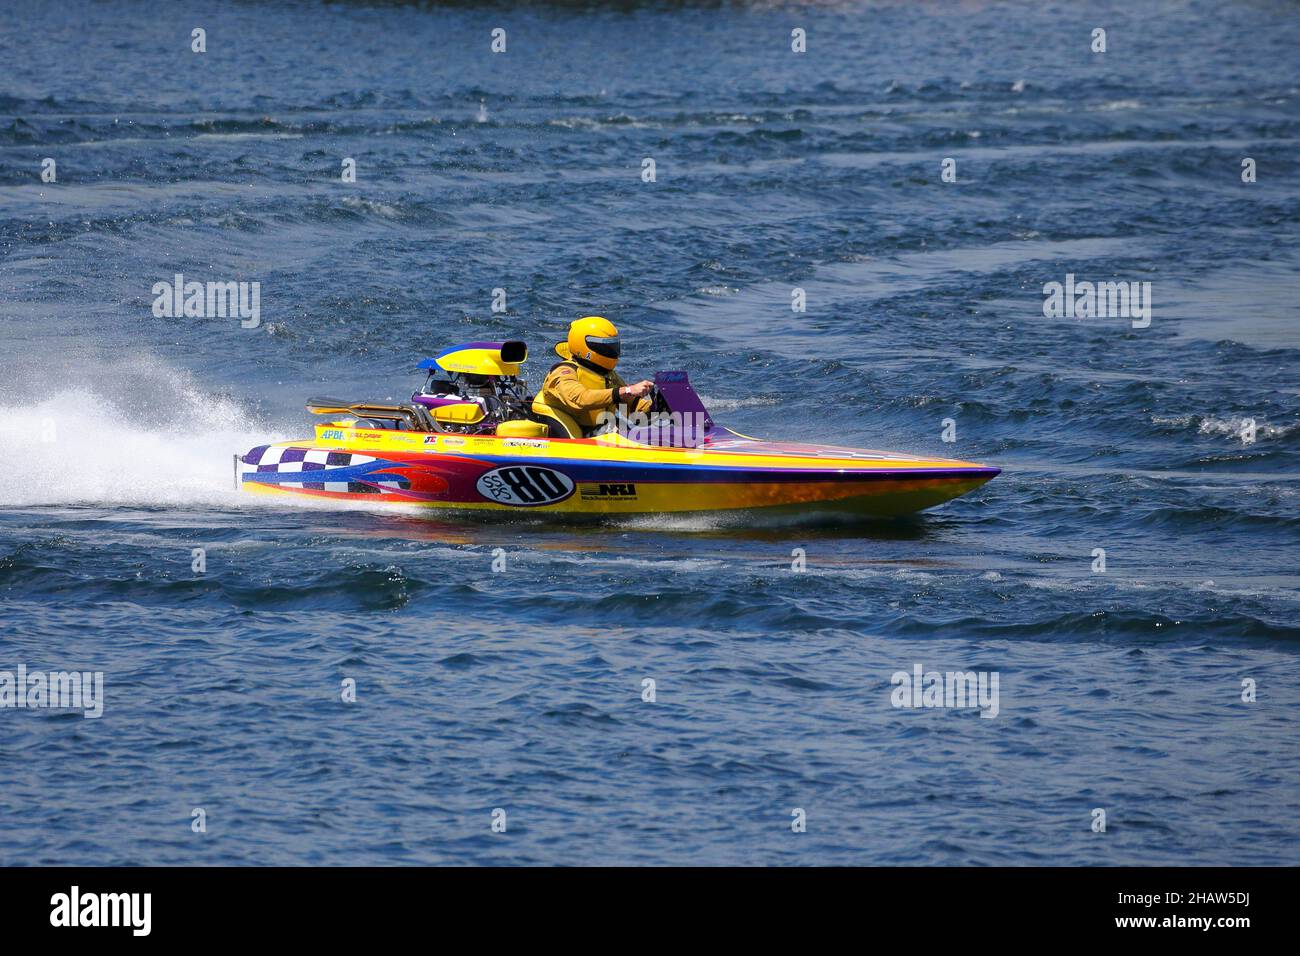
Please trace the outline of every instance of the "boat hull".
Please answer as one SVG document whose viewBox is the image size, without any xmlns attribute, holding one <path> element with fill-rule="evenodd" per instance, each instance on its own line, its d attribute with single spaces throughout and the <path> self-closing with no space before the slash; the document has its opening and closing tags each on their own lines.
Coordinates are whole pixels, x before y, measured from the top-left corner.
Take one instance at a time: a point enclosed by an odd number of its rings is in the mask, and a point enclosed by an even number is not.
<svg viewBox="0 0 1300 956">
<path fill-rule="evenodd" d="M 762 442 L 722 431 L 697 448 L 657 448 L 634 444 L 616 435 L 593 439 L 528 439 L 320 428 L 316 440 L 261 446 L 238 458 L 236 465 L 240 488 L 251 494 L 367 504 L 399 504 L 458 511 L 595 515 L 753 511 L 777 513 L 826 510 L 870 517 L 890 517 L 914 513 L 967 493 L 999 474 L 999 469 L 971 463 L 824 446 Z"/>
</svg>

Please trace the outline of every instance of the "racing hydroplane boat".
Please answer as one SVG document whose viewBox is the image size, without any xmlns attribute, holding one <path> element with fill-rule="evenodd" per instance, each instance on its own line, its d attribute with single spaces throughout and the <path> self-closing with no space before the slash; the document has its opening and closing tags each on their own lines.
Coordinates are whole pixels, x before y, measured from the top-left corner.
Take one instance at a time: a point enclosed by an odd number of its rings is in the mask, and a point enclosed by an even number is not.
<svg viewBox="0 0 1300 956">
<path fill-rule="evenodd" d="M 307 410 L 328 418 L 315 426 L 315 437 L 260 446 L 235 457 L 236 482 L 243 491 L 262 495 L 344 501 L 397 503 L 478 512 L 519 512 L 602 515 L 615 514 L 758 511 L 765 513 L 829 511 L 866 516 L 899 516 L 935 506 L 971 491 L 999 474 L 999 468 L 961 461 L 821 445 L 764 441 L 744 436 L 714 422 L 683 372 L 657 372 L 650 413 L 622 418 L 606 433 L 586 435 L 569 414 L 530 395 L 519 373 L 528 351 L 524 342 L 467 343 L 418 364 L 429 376 L 408 403 L 386 404 L 311 398 Z"/>
</svg>

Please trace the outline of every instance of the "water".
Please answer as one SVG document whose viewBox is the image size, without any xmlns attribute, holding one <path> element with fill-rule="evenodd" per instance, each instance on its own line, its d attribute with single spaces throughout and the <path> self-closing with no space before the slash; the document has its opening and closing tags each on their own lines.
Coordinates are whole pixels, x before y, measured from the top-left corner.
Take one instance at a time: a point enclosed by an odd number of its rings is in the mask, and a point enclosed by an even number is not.
<svg viewBox="0 0 1300 956">
<path fill-rule="evenodd" d="M 0 709 L 0 863 L 1292 863 L 1300 849 L 1300 755 L 1295 732 L 1298 585 L 1300 100 L 1297 5 L 1184 3 L 765 6 L 421 7 L 353 4 L 150 4 L 116 1 L 0 7 L 0 422 L 0 668 L 103 670 L 105 715 Z M 982 490 L 913 521 L 881 525 L 734 527 L 706 518 L 476 524 L 414 514 L 258 504 L 231 491 L 231 453 L 307 433 L 309 394 L 405 398 L 417 360 L 457 341 L 526 337 L 534 386 L 569 319 L 595 311 L 617 321 L 628 374 L 685 367 L 721 421 L 746 434 L 963 457 L 1005 469 Z M 261 323 L 152 317 L 152 285 L 174 276 L 262 283 Z M 998 672 L 1000 712 L 892 708 L 890 675 L 914 667 Z M 1043 283 L 1079 278 L 1152 282 L 1153 322 L 1043 317 Z M 794 26 L 807 29 L 808 54 L 789 52 Z M 1088 50 L 1095 26 L 1109 30 L 1105 55 Z M 807 290 L 808 313 L 791 313 L 791 288 Z M 495 26 L 507 29 L 507 53 L 489 52 Z M 57 160 L 57 183 L 40 182 L 42 158 Z M 957 159 L 957 183 L 939 181 L 944 157 Z M 194 27 L 206 29 L 207 53 L 189 51 Z M 339 181 L 345 157 L 357 160 L 357 183 Z M 1240 181 L 1245 156 L 1257 161 L 1258 182 Z"/>
</svg>

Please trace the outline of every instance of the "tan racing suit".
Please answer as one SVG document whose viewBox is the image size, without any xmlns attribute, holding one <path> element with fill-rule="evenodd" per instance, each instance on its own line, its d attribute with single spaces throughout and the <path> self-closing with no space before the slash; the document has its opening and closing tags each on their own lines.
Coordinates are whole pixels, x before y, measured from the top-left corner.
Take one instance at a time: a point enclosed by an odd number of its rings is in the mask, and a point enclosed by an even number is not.
<svg viewBox="0 0 1300 956">
<path fill-rule="evenodd" d="M 626 400 L 618 397 L 619 390 L 627 384 L 614 372 L 598 372 L 571 359 L 558 363 L 550 370 L 537 397 L 546 404 L 565 411 L 574 418 L 585 434 L 591 434 L 601 423 L 601 414 L 607 412 L 649 411 L 652 402 L 647 398 Z"/>
</svg>

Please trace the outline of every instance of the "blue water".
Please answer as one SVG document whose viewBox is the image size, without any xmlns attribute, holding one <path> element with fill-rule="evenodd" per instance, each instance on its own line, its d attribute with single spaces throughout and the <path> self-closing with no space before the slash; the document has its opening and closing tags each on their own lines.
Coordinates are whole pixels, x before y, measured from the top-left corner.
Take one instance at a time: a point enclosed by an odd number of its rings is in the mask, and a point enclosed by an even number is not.
<svg viewBox="0 0 1300 956">
<path fill-rule="evenodd" d="M 0 669 L 103 670 L 104 714 L 0 709 L 0 863 L 1293 864 L 1300 861 L 1300 748 L 1295 727 L 1300 599 L 1300 5 L 1191 2 L 764 5 L 421 6 L 299 3 L 106 3 L 0 4 L 0 660 Z M 417 383 L 415 361 L 455 342 L 521 336 L 533 344 L 532 384 L 569 319 L 596 311 L 621 326 L 627 375 L 684 367 L 720 421 L 746 434 L 962 457 L 1005 469 L 980 491 L 906 523 L 739 527 L 707 518 L 473 524 L 412 514 L 257 504 L 231 490 L 231 453 L 309 432 L 303 399 L 318 393 L 402 399 Z M 1154 316 L 1145 330 L 1122 318 L 1045 318 L 1042 285 L 1066 277 L 1151 282 Z M 153 318 L 151 286 L 180 272 L 190 279 L 261 282 L 261 321 Z M 893 708 L 891 674 L 922 668 L 998 672 L 1000 711 Z M 808 53 L 789 52 L 792 28 L 807 30 Z M 507 29 L 507 53 L 490 53 L 492 28 Z M 1089 51 L 1093 27 L 1107 29 L 1107 53 Z M 792 288 L 807 290 L 807 313 L 790 311 Z M 942 159 L 957 159 L 957 183 L 940 181 Z M 357 183 L 340 182 L 344 157 L 357 160 Z M 207 53 L 190 52 L 193 28 L 206 29 Z M 1241 182 L 1242 158 L 1256 160 L 1258 182 Z"/>
</svg>

